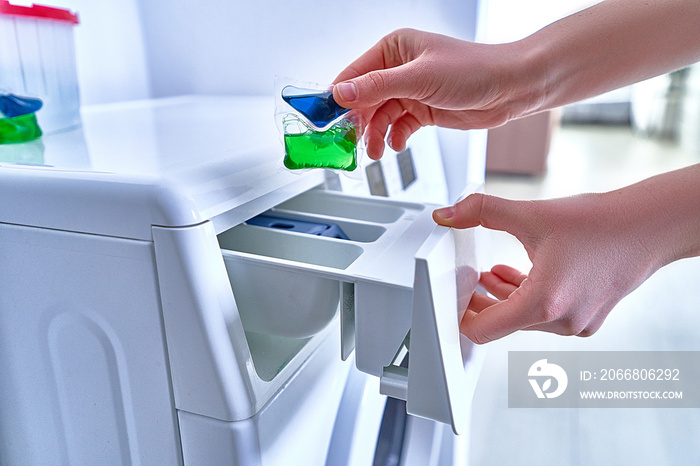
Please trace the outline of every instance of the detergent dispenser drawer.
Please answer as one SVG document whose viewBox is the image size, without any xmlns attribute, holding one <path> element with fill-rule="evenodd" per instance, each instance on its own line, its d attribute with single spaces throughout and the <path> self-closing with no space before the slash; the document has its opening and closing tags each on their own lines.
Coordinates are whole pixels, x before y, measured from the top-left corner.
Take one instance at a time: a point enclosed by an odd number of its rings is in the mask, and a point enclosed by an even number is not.
<svg viewBox="0 0 700 466">
<path fill-rule="evenodd" d="M 323 330 L 340 311 L 342 358 L 346 358 L 355 350 L 356 365 L 362 371 L 380 378 L 381 393 L 406 400 L 408 413 L 450 424 L 456 433 L 466 427 L 469 406 L 479 368 L 475 347 L 459 334 L 459 320 L 478 282 L 474 230 L 455 230 L 436 225 L 432 219 L 432 211 L 436 206 L 364 197 L 356 197 L 315 188 L 217 236 L 243 326 L 245 331 L 287 338 L 307 338 Z M 408 364 L 401 364 L 407 354 Z"/>
</svg>

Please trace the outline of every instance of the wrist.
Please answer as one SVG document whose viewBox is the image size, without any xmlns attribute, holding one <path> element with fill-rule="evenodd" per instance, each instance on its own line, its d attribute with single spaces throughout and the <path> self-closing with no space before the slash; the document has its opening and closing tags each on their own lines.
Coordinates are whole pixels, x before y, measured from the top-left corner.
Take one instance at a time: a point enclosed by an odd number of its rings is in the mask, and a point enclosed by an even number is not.
<svg viewBox="0 0 700 466">
<path fill-rule="evenodd" d="M 623 203 L 619 206 L 621 211 L 625 211 L 630 218 L 632 227 L 630 231 L 653 259 L 655 269 L 677 260 L 700 255 L 700 171 L 700 164 L 655 176 L 608 194 L 623 197 Z"/>
<path fill-rule="evenodd" d="M 500 85 L 499 89 L 504 105 L 508 110 L 509 119 L 515 119 L 537 113 L 552 108 L 547 105 L 550 85 L 549 78 L 548 61 L 543 47 L 527 38 L 516 42 L 498 45 L 502 50 L 503 56 Z"/>
<path fill-rule="evenodd" d="M 700 256 L 700 163 L 691 166 L 659 175 L 643 182 L 649 185 L 647 189 L 658 213 L 658 222 L 666 228 L 659 241 L 666 247 L 665 264 L 684 258 Z"/>
</svg>

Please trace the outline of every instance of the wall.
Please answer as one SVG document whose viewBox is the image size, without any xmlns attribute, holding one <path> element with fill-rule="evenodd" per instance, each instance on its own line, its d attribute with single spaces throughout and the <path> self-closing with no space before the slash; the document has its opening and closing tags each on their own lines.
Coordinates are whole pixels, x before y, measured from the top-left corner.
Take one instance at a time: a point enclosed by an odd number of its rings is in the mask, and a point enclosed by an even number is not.
<svg viewBox="0 0 700 466">
<path fill-rule="evenodd" d="M 545 26 L 564 17 L 600 2 L 602 0 L 532 0 L 528 1 L 514 0 L 487 0 L 488 9 L 483 18 L 483 25 L 486 32 L 483 36 L 484 42 L 495 43 L 514 41 L 525 37 L 535 32 Z"/>
<path fill-rule="evenodd" d="M 187 93 L 220 93 L 267 94 L 272 92 L 275 74 L 316 82 L 329 82 L 349 63 L 386 34 L 399 27 L 412 27 L 444 33 L 468 39 L 473 38 L 476 18 L 475 2 L 440 0 L 361 0 L 342 2 L 311 0 L 291 2 L 277 0 L 245 1 L 195 0 L 175 2 L 163 0 L 153 0 L 139 3 L 144 26 L 144 35 L 150 70 L 151 87 L 154 97 Z"/>
<path fill-rule="evenodd" d="M 478 11 L 476 1 L 424 0 L 358 0 L 346 3 L 311 0 L 292 2 L 269 0 L 243 2 L 239 0 L 147 0 L 46 0 L 45 4 L 72 9 L 80 14 L 81 24 L 75 28 L 76 49 L 83 102 L 87 104 L 189 93 L 269 93 L 276 74 L 323 82 L 332 80 L 341 69 L 387 33 L 401 27 L 413 27 L 469 39 L 474 39 Z M 567 14 L 596 2 L 592 0 L 534 0 L 530 3 L 511 0 L 482 0 L 480 7 L 484 27 L 480 39 L 490 42 L 516 40 Z M 32 0 L 12 0 L 18 4 L 30 4 Z"/>
</svg>

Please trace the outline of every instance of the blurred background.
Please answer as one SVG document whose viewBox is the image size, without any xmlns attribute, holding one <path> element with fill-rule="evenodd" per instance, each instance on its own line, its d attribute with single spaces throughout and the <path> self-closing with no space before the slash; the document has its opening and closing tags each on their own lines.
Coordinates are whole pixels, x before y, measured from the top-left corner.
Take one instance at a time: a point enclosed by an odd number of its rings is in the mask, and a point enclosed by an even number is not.
<svg viewBox="0 0 700 466">
<path fill-rule="evenodd" d="M 291 2 L 273 1 L 173 0 L 57 0 L 46 3 L 75 10 L 81 15 L 75 38 L 79 82 L 83 106 L 185 94 L 271 94 L 275 74 L 329 83 L 341 69 L 386 34 L 403 26 L 438 32 L 465 39 L 495 43 L 520 39 L 549 23 L 597 2 L 578 0 L 488 0 L 484 1 L 408 0 L 325 2 L 318 0 Z M 617 306 L 597 335 L 583 339 L 524 331 L 488 345 L 486 364 L 474 398 L 470 457 L 474 465 L 700 464 L 700 447 L 696 439 L 700 426 L 698 410 L 624 409 L 508 409 L 507 404 L 507 352 L 515 350 L 700 350 L 700 261 L 691 258 L 665 267 Z M 487 133 L 486 192 L 509 198 L 538 199 L 618 188 L 655 174 L 700 162 L 700 75 L 697 65 L 561 109 L 514 122 Z M 448 173 L 448 182 L 459 185 L 465 173 L 483 173 L 484 168 L 467 157 L 471 132 L 442 131 L 441 149 L 455 154 L 459 169 Z M 520 244 L 506 233 L 492 233 L 492 263 L 506 263 L 527 271 L 531 265 Z"/>
</svg>

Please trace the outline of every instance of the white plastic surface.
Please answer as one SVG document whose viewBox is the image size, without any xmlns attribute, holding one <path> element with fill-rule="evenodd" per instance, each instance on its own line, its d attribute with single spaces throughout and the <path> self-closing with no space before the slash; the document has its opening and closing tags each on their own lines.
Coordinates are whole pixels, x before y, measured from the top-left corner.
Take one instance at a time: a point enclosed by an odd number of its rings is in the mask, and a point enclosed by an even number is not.
<svg viewBox="0 0 700 466">
<path fill-rule="evenodd" d="M 234 465 L 267 466 L 290 465 L 324 465 L 333 431 L 332 427 L 338 412 L 350 366 L 349 362 L 340 362 L 335 331 L 326 338 L 302 367 L 286 382 L 284 390 L 279 391 L 263 409 L 250 418 L 234 422 L 228 422 L 180 410 L 179 417 L 184 461 L 184 465 Z"/>
<path fill-rule="evenodd" d="M 452 230 L 442 227 L 438 230 L 416 255 L 416 280 L 413 305 L 413 318 L 409 354 L 407 411 L 412 414 L 442 422 L 451 425 L 455 434 L 461 433 L 467 427 L 472 391 L 464 369 L 472 355 L 473 343 L 460 338 L 459 325 L 460 308 L 457 303 L 464 303 L 473 292 L 478 281 L 478 273 L 475 268 L 474 230 Z M 461 264 L 457 259 L 465 260 Z"/>
<path fill-rule="evenodd" d="M 438 137 L 437 127 L 423 127 L 411 136 L 407 143 L 407 148 L 411 153 L 410 157 L 416 178 L 405 187 L 402 179 L 401 166 L 396 152 L 386 146 L 382 159 L 372 163 L 380 164 L 386 196 L 392 199 L 404 201 L 415 201 L 434 204 L 447 204 L 449 200 L 448 191 Z M 362 179 L 357 180 L 344 176 L 337 176 L 337 182 L 344 193 L 360 195 L 367 195 L 371 193 L 366 170 L 362 172 Z"/>
<path fill-rule="evenodd" d="M 234 230 L 258 232 L 256 242 L 222 240 L 224 258 L 230 267 L 261 266 L 287 272 L 287 280 L 292 282 L 300 295 L 309 292 L 313 277 L 329 278 L 337 283 L 327 282 L 329 287 L 337 289 L 339 283 L 354 283 L 354 307 L 345 307 L 346 311 L 355 313 L 350 319 L 345 315 L 344 322 L 355 321 L 356 360 L 358 369 L 373 375 L 381 375 L 383 367 L 389 365 L 410 327 L 414 261 L 414 255 L 435 227 L 431 214 L 431 209 L 422 204 L 349 196 L 323 190 L 312 190 L 278 206 L 274 212 L 301 212 L 314 215 L 314 218 L 332 221 L 338 218 L 373 227 L 380 225 L 386 230 L 376 241 L 368 242 L 315 237 L 311 240 L 297 233 L 244 225 L 237 226 Z M 294 327 L 295 313 L 281 314 L 278 307 L 254 309 L 261 321 L 278 320 Z M 232 231 L 222 236 L 243 239 L 245 235 Z M 346 256 L 351 250 L 350 260 L 337 260 Z M 263 287 L 257 292 L 264 293 L 268 290 Z"/>
<path fill-rule="evenodd" d="M 379 394 L 379 380 L 361 372 L 353 367 L 348 374 L 348 378 L 336 419 L 326 462 L 326 466 L 369 466 L 373 464 L 380 429 L 386 403 L 386 396 Z"/>
<path fill-rule="evenodd" d="M 236 421 L 251 417 L 262 407 L 300 366 L 330 330 L 329 328 L 310 339 L 296 340 L 296 347 L 284 346 L 285 340 L 245 334 L 211 222 L 206 222 L 200 225 L 186 228 L 153 228 L 156 260 L 175 402 L 178 409 L 225 421 Z M 262 356 L 256 361 L 252 353 L 257 347 Z"/>
<path fill-rule="evenodd" d="M 346 357 L 354 342 L 356 366 L 362 371 L 381 378 L 381 393 L 407 400 L 408 413 L 450 424 L 456 434 L 466 427 L 471 397 L 480 368 L 470 341 L 460 339 L 459 324 L 460 310 L 464 310 L 478 280 L 473 230 L 453 230 L 434 225 L 431 206 L 379 199 L 355 197 L 314 189 L 281 205 L 273 211 L 291 215 L 298 213 L 329 221 L 340 219 L 370 226 L 382 225 L 386 230 L 375 240 L 370 242 L 311 237 L 289 231 L 242 225 L 219 237 L 230 276 L 234 268 L 241 277 L 260 268 L 285 277 L 285 286 L 273 288 L 277 305 L 255 307 L 257 326 L 267 325 L 268 331 L 280 335 L 286 327 L 295 332 L 298 315 L 315 322 L 314 327 L 323 328 L 334 313 L 300 314 L 282 303 L 295 300 L 295 295 L 323 297 L 326 293 L 336 293 L 341 283 L 342 354 Z M 394 365 L 410 329 L 409 370 Z M 274 281 L 265 281 L 256 291 L 259 295 L 269 292 Z M 335 300 L 327 309 L 334 311 L 338 304 Z M 358 252 L 349 255 L 349 260 L 342 259 L 349 250 Z M 324 281 L 326 290 L 320 290 L 320 280 Z M 254 301 L 265 302 L 260 295 Z M 354 336 L 349 332 L 354 325 Z"/>
<path fill-rule="evenodd" d="M 427 419 L 413 416 L 409 416 L 406 423 L 404 444 L 401 454 L 401 466 L 449 466 L 447 465 L 440 465 L 440 455 L 443 448 L 449 448 L 449 445 L 443 445 L 444 431 L 448 429 L 444 424 L 433 422 Z M 467 466 L 466 463 L 458 466 Z"/>
<path fill-rule="evenodd" d="M 42 465 L 47 464 L 177 464 L 181 461 L 178 435 L 159 305 L 158 287 L 152 262 L 153 246 L 147 242 L 69 233 L 0 223 L 0 411 L 0 464 Z"/>
</svg>

